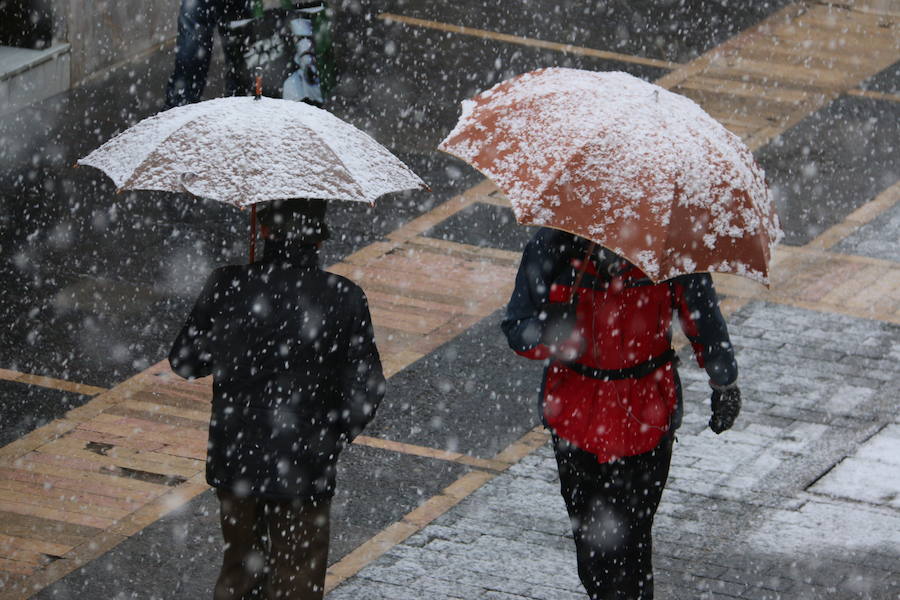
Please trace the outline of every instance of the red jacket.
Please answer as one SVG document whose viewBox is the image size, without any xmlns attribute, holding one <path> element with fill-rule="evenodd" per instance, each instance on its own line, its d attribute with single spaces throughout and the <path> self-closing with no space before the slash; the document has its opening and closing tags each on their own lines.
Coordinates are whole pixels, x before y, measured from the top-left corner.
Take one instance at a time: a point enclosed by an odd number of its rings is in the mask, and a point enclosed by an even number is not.
<svg viewBox="0 0 900 600">
<path fill-rule="evenodd" d="M 606 250 L 604 258 L 594 257 L 589 263 L 578 291 L 576 336 L 581 336 L 583 350 L 571 366 L 554 358 L 550 348 L 539 341 L 544 329 L 542 306 L 569 300 L 577 270 L 586 253 L 584 240 L 559 231 L 542 228 L 526 248 L 503 328 L 513 349 L 526 358 L 548 360 L 541 401 L 543 420 L 557 435 L 594 454 L 603 462 L 651 451 L 670 428 L 680 400 L 680 389 L 674 364 L 667 362 L 643 376 L 619 378 L 622 374 L 606 373 L 614 378 L 606 381 L 578 366 L 605 371 L 631 369 L 671 350 L 671 318 L 677 313 L 686 334 L 693 344 L 698 363 L 707 368 L 714 383 L 727 384 L 737 377 L 737 368 L 709 275 L 690 275 L 654 285 L 643 272 Z"/>
</svg>

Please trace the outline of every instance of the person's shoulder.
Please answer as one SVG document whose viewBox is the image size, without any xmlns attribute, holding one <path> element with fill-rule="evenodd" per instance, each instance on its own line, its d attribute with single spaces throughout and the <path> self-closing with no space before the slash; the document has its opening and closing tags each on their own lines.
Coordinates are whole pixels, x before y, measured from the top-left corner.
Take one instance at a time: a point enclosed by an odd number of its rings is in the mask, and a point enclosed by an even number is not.
<svg viewBox="0 0 900 600">
<path fill-rule="evenodd" d="M 573 234 L 557 229 L 546 227 L 541 227 L 534 233 L 526 246 L 526 251 L 537 252 L 542 254 L 553 253 L 564 253 L 569 252 L 576 248 L 579 238 Z"/>
<path fill-rule="evenodd" d="M 687 298 L 701 298 L 708 302 L 716 297 L 714 282 L 710 273 L 703 272 L 680 275 L 667 281 L 678 292 L 684 293 Z"/>
<path fill-rule="evenodd" d="M 232 264 L 230 265 L 225 265 L 218 267 L 213 270 L 213 273 L 224 274 L 231 274 L 249 271 L 254 267 L 254 265 L 246 264 Z"/>
<path fill-rule="evenodd" d="M 706 272 L 698 272 L 696 273 L 690 273 L 679 275 L 667 281 L 669 281 L 687 287 L 698 287 L 696 286 L 711 287 L 713 284 L 713 280 L 711 274 Z"/>
<path fill-rule="evenodd" d="M 586 247 L 591 241 L 566 231 L 549 227 L 543 227 L 535 234 L 535 239 L 545 240 L 551 243 L 558 244 L 563 244 L 571 246 L 576 246 L 580 245 Z"/>
<path fill-rule="evenodd" d="M 239 285 L 250 277 L 252 269 L 252 265 L 225 265 L 214 269 L 209 275 L 207 279 L 207 287 L 212 286 L 219 289 L 223 286 L 234 286 Z"/>
<path fill-rule="evenodd" d="M 532 236 L 531 241 L 538 243 L 545 243 L 560 239 L 560 238 L 571 235 L 557 229 L 546 227 L 541 227 L 536 230 Z"/>
<path fill-rule="evenodd" d="M 217 281 L 224 281 L 229 279 L 233 279 L 237 277 L 245 277 L 249 274 L 253 267 L 253 265 L 226 265 L 215 268 L 211 273 L 209 277 Z"/>
<path fill-rule="evenodd" d="M 327 271 L 321 270 L 320 272 L 327 288 L 341 295 L 345 295 L 349 297 L 364 297 L 364 293 L 361 287 L 355 282 L 347 277 Z"/>
</svg>

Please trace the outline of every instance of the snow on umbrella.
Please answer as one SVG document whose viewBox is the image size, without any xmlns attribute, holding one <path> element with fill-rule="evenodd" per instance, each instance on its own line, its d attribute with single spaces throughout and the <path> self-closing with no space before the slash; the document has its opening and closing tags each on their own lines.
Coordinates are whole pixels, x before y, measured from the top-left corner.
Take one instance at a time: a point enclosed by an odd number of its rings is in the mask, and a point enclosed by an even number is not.
<svg viewBox="0 0 900 600">
<path fill-rule="evenodd" d="M 768 264 L 773 248 L 782 235 L 763 172 L 744 143 L 689 99 L 621 72 L 595 72 L 562 68 L 547 68 L 517 76 L 463 102 L 462 116 L 439 148 L 466 161 L 494 181 L 509 198 L 519 224 L 553 227 L 590 239 L 629 259 L 656 282 L 686 273 L 711 271 L 740 274 L 768 285 Z"/>
<path fill-rule="evenodd" d="M 427 189 L 427 185 L 402 162 L 368 135 L 324 110 L 303 103 L 271 98 L 232 97 L 211 100 L 172 109 L 143 120 L 110 140 L 77 163 L 102 169 L 121 190 L 138 189 L 189 193 L 204 198 L 218 200 L 243 208 L 264 201 L 297 197 L 372 202 L 384 194 L 411 189 Z"/>
</svg>

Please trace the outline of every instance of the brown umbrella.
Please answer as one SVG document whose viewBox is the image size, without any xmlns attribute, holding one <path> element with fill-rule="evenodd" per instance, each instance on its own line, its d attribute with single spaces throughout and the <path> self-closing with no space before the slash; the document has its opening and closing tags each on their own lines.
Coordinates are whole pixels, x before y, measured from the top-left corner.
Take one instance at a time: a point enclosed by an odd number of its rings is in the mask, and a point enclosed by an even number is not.
<svg viewBox="0 0 900 600">
<path fill-rule="evenodd" d="M 656 282 L 687 273 L 711 271 L 740 274 L 768 285 L 768 264 L 773 248 L 782 235 L 763 172 L 744 143 L 687 98 L 623 73 L 547 68 L 509 79 L 463 103 L 460 121 L 438 148 L 468 162 L 495 182 L 510 200 L 519 224 L 554 227 L 593 240 L 630 260 Z"/>
</svg>

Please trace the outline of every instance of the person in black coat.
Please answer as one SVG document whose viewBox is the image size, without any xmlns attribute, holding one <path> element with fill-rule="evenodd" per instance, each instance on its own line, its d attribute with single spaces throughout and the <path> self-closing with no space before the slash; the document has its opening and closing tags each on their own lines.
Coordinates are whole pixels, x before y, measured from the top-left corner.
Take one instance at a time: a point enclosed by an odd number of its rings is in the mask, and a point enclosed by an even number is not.
<svg viewBox="0 0 900 600">
<path fill-rule="evenodd" d="M 251 591 L 266 598 L 322 599 L 328 546 L 330 501 L 334 493 L 336 463 L 341 450 L 358 435 L 374 415 L 386 389 L 366 298 L 354 282 L 318 268 L 318 247 L 328 235 L 324 200 L 276 201 L 260 214 L 265 245 L 262 260 L 252 264 L 219 268 L 210 275 L 168 358 L 174 372 L 187 379 L 213 375 L 213 394 L 207 462 L 207 482 L 216 488 L 221 505 L 221 523 L 226 546 L 223 565 L 215 590 L 215 600 L 242 598 Z"/>
</svg>

